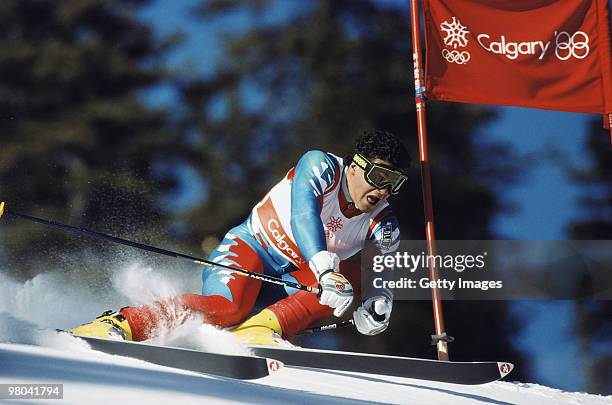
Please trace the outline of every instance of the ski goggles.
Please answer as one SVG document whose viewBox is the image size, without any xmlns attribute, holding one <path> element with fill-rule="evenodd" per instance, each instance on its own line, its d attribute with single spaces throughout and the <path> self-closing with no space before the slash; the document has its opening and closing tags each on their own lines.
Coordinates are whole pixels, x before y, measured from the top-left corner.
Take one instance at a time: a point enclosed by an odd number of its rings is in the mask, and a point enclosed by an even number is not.
<svg viewBox="0 0 612 405">
<path fill-rule="evenodd" d="M 407 179 L 407 176 L 396 170 L 390 168 L 384 165 L 373 163 L 362 155 L 358 153 L 353 156 L 353 161 L 361 168 L 365 171 L 365 180 L 371 185 L 379 189 L 389 188 L 391 194 L 398 194 L 400 188 Z"/>
</svg>

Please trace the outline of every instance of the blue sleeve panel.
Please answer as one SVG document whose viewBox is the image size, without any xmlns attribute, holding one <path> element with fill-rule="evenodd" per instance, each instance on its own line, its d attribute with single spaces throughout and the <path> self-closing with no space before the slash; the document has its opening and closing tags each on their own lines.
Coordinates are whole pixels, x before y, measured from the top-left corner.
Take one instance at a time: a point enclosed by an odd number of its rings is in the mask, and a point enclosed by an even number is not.
<svg viewBox="0 0 612 405">
<path fill-rule="evenodd" d="M 399 223 L 396 216 L 388 206 L 377 219 L 377 223 L 370 234 L 367 236 L 367 240 L 374 242 L 378 249 L 382 255 L 393 255 L 398 248 L 400 243 L 400 236 Z M 386 296 L 392 302 L 394 294 L 392 289 L 386 288 L 381 288 L 369 293 L 366 292 L 365 296 L 361 298 L 365 301 L 369 296 L 378 295 Z M 393 280 L 394 276 L 394 268 L 389 268 L 378 275 L 384 280 Z"/>
<path fill-rule="evenodd" d="M 385 215 L 381 218 L 377 220 L 377 223 L 370 234 L 368 235 L 366 239 L 375 243 L 378 248 L 383 255 L 393 254 L 399 246 L 400 240 L 399 222 L 397 218 L 390 208 L 386 208 L 384 213 Z"/>
<path fill-rule="evenodd" d="M 314 150 L 308 152 L 302 156 L 296 167 L 291 189 L 291 229 L 297 245 L 304 258 L 309 261 L 319 251 L 327 249 L 327 245 L 322 222 L 320 218 L 323 196 L 326 191 L 330 189 L 339 181 L 340 171 L 339 162 L 332 156 L 322 151 Z"/>
</svg>

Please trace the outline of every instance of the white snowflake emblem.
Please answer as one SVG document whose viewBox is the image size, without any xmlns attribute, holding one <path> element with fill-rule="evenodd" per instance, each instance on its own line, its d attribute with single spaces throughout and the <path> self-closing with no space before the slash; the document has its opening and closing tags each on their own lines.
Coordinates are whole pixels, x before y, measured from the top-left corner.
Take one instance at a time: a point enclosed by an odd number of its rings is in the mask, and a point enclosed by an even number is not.
<svg viewBox="0 0 612 405">
<path fill-rule="evenodd" d="M 327 227 L 331 232 L 335 232 L 343 227 L 342 218 L 338 217 L 331 216 L 326 224 Z"/>
<path fill-rule="evenodd" d="M 444 40 L 445 45 L 453 46 L 453 48 L 461 47 L 465 47 L 468 41 L 466 35 L 470 32 L 467 29 L 467 27 L 462 25 L 458 18 L 452 17 L 452 22 L 445 21 L 440 24 L 440 29 L 446 33 Z"/>
</svg>

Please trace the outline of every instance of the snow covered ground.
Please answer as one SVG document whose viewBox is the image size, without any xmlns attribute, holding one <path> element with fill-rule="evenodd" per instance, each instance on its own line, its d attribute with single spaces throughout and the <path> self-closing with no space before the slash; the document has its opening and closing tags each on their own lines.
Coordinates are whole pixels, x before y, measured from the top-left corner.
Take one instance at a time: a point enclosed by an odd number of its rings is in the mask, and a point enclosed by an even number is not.
<svg viewBox="0 0 612 405">
<path fill-rule="evenodd" d="M 36 399 L 36 403 L 105 404 L 111 403 L 132 404 L 162 404 L 175 403 L 186 404 L 219 403 L 306 403 L 333 404 L 370 402 L 400 404 L 472 404 L 477 403 L 500 404 L 612 404 L 612 398 L 579 393 L 569 393 L 533 384 L 498 382 L 477 386 L 464 386 L 393 377 L 322 370 L 299 369 L 286 367 L 268 377 L 251 381 L 238 381 L 226 378 L 213 377 L 151 364 L 142 361 L 99 353 L 83 347 L 71 337 L 65 336 L 64 349 L 17 344 L 0 343 L 0 383 L 63 383 L 64 401 Z"/>
<path fill-rule="evenodd" d="M 112 279 L 122 287 L 112 287 L 103 297 L 97 291 L 71 287 L 70 279 L 51 273 L 40 275 L 25 283 L 19 283 L 0 273 L 0 384 L 16 383 L 63 383 L 64 400 L 38 400 L 0 401 L 6 403 L 126 404 L 265 403 L 355 403 L 366 402 L 408 404 L 469 404 L 478 403 L 501 404 L 612 404 L 612 398 L 580 393 L 570 393 L 533 384 L 513 382 L 499 382 L 476 386 L 464 386 L 402 378 L 324 370 L 302 369 L 285 367 L 268 377 L 251 381 L 239 381 L 184 371 L 93 351 L 82 340 L 52 331 L 55 327 L 66 328 L 89 320 L 104 309 L 113 308 L 108 302 L 126 303 L 121 291 L 130 291 L 130 302 L 160 298 L 185 287 L 159 277 L 149 269 L 134 265 L 116 273 Z M 157 343 L 230 353 L 243 353 L 243 349 L 231 334 L 196 322 L 189 322 L 180 328 L 162 337 Z"/>
</svg>

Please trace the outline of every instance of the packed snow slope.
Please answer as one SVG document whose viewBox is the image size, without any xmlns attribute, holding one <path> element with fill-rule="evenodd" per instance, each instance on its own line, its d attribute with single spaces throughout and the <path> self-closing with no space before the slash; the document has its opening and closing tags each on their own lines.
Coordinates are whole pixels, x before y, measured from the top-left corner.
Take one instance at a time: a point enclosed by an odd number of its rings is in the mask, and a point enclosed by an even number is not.
<svg viewBox="0 0 612 405">
<path fill-rule="evenodd" d="M 104 310 L 130 304 L 139 304 L 187 290 L 191 284 L 197 285 L 199 275 L 169 279 L 145 266 L 135 264 L 123 267 L 112 274 L 107 288 L 100 290 L 96 288 L 86 289 L 74 284 L 75 276 L 47 272 L 23 284 L 0 272 L 0 384 L 15 383 L 63 383 L 64 400 L 22 400 L 16 403 L 106 404 L 111 403 L 129 404 L 276 403 L 313 403 L 324 404 L 347 403 L 440 404 L 472 404 L 477 403 L 500 404 L 612 404 L 612 398 L 580 393 L 570 393 L 533 384 L 513 382 L 498 382 L 476 386 L 465 386 L 385 376 L 333 371 L 284 367 L 279 371 L 259 380 L 243 381 L 214 377 L 152 364 L 143 361 L 92 351 L 84 341 L 65 334 L 55 333 L 54 328 L 67 328 L 88 321 Z M 246 352 L 232 335 L 198 321 L 190 321 L 177 329 L 165 332 L 155 343 L 194 349 L 237 354 Z"/>
<path fill-rule="evenodd" d="M 256 403 L 277 404 L 298 403 L 338 404 L 347 403 L 437 404 L 472 404 L 476 403 L 499 404 L 612 404 L 612 398 L 578 393 L 570 393 L 532 384 L 498 382 L 477 386 L 464 386 L 393 377 L 322 370 L 302 369 L 285 367 L 279 371 L 259 380 L 241 381 L 204 375 L 155 365 L 138 360 L 108 355 L 92 351 L 68 339 L 75 339 L 67 336 L 64 349 L 16 344 L 0 344 L 0 383 L 63 383 L 64 400 L 60 403 L 81 404 L 105 404 L 112 403 L 137 404 Z M 58 403 L 57 400 L 36 400 L 36 403 Z"/>
</svg>

